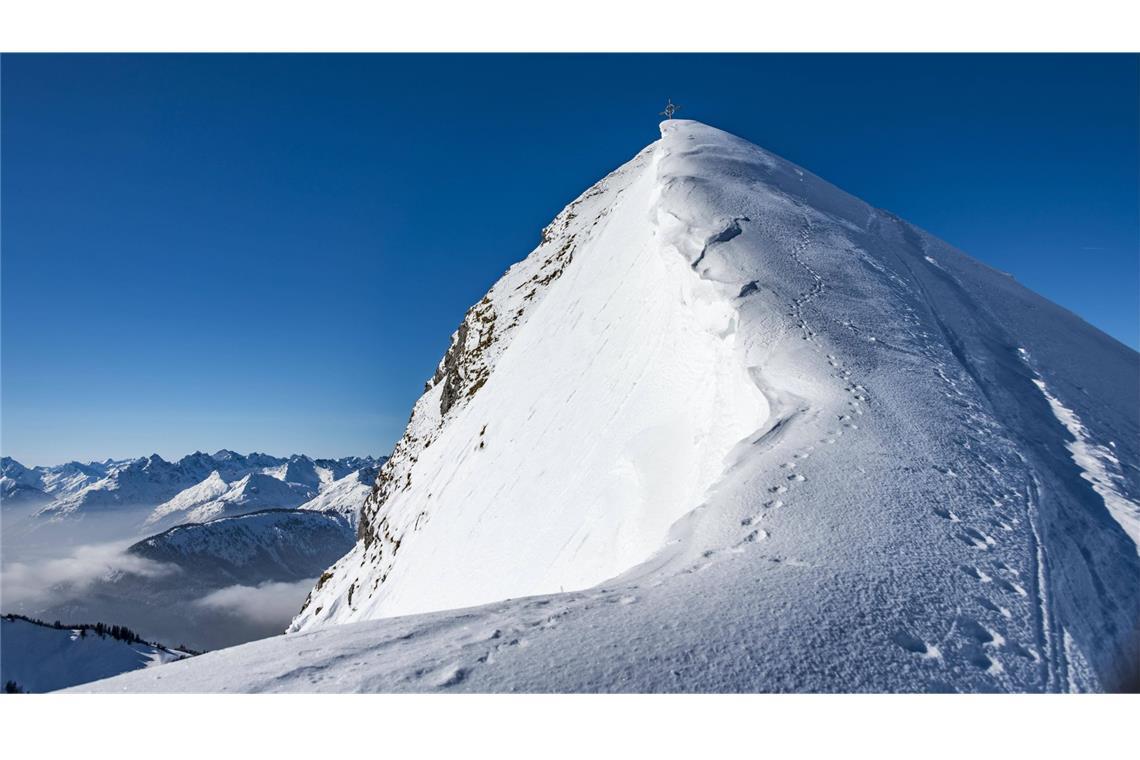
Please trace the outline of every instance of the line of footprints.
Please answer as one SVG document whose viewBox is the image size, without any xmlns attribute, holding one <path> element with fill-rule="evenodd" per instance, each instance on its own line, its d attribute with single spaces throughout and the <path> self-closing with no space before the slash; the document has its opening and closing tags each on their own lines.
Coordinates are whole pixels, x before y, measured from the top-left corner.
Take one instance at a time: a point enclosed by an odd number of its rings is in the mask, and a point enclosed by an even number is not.
<svg viewBox="0 0 1140 760">
<path fill-rule="evenodd" d="M 961 639 L 959 654 L 966 662 L 993 676 L 1002 676 L 1006 671 L 996 654 L 1002 650 L 1036 663 L 1040 663 L 1040 656 L 1034 649 L 1021 646 L 999 631 L 997 621 L 1012 621 L 1019 601 L 1027 603 L 1029 594 L 1022 582 L 1020 570 L 996 558 L 989 562 L 962 563 L 959 568 L 964 575 L 979 584 L 979 592 L 970 598 L 979 606 L 978 617 L 992 617 L 996 623 L 985 624 L 968 615 L 960 614 L 953 621 L 948 631 L 936 642 L 926 642 L 906 630 L 898 630 L 891 638 L 902 649 L 928 659 L 942 661 L 944 643 L 958 635 Z M 951 537 L 979 552 L 990 553 L 998 547 L 1000 534 L 1014 531 L 1021 521 L 1012 513 L 1023 496 L 998 477 L 1002 473 L 973 446 L 988 438 L 992 445 L 998 426 L 970 396 L 962 391 L 961 381 L 949 375 L 947 365 L 913 311 L 908 306 L 910 335 L 933 366 L 936 375 L 944 387 L 943 396 L 963 410 L 965 420 L 972 426 L 972 434 L 960 443 L 979 467 L 977 472 L 987 472 L 996 479 L 997 492 L 984 489 L 989 494 L 988 514 L 972 515 L 975 526 L 968 525 L 961 515 L 946 507 L 936 505 L 932 509 L 934 515 L 946 521 Z M 936 469 L 948 478 L 964 477 L 952 467 L 935 465 Z M 993 601 L 985 592 L 998 592 L 1000 603 Z M 985 530 L 976 526 L 978 521 L 991 526 Z"/>
<path fill-rule="evenodd" d="M 793 453 L 791 458 L 780 465 L 782 479 L 767 489 L 771 498 L 763 503 L 761 511 L 742 520 L 741 525 L 748 530 L 735 548 L 739 549 L 770 537 L 768 531 L 758 526 L 767 512 L 784 507 L 790 492 L 808 479 L 801 471 L 801 467 L 817 448 L 813 445 L 809 445 Z M 828 354 L 826 358 L 834 372 L 831 376 L 844 382 L 844 391 L 850 395 L 844 412 L 837 416 L 836 425 L 827 431 L 825 437 L 818 440 L 819 445 L 834 445 L 844 433 L 858 429 L 856 418 L 863 415 L 869 401 L 866 388 L 860 384 L 852 382 L 850 370 L 844 369 L 836 356 Z"/>
</svg>

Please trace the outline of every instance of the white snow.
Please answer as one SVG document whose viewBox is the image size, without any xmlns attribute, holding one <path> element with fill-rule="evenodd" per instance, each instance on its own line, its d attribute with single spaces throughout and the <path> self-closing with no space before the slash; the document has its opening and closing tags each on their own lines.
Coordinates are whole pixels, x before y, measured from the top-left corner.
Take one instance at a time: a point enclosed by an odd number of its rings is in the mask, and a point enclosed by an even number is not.
<svg viewBox="0 0 1140 760">
<path fill-rule="evenodd" d="M 90 690 L 843 691 L 1052 691 L 1120 689 L 1134 676 L 1140 603 L 1140 557 L 1091 482 L 1134 504 L 1140 488 L 1140 356 L 1050 303 L 924 232 L 749 143 L 695 121 L 664 122 L 660 139 L 578 198 L 544 231 L 542 244 L 469 311 L 361 513 L 362 541 L 321 579 L 287 635 L 92 685 Z M 1035 384 L 1043 376 L 1092 441 L 1113 441 L 1108 482 L 1087 461 L 1074 468 L 1066 431 Z M 1034 356 L 1035 376 L 1017 354 L 1018 345 Z"/>
<path fill-rule="evenodd" d="M 223 480 L 218 470 L 213 470 L 205 480 L 180 492 L 173 498 L 157 506 L 147 519 L 148 524 L 158 522 L 174 513 L 185 513 L 190 521 L 201 522 L 222 511 L 225 506 L 217 502 L 231 490 L 231 484 Z"/>
<path fill-rule="evenodd" d="M 342 607 L 331 620 L 358 619 L 460 607 L 515 596 L 588 587 L 639 563 L 663 544 L 670 524 L 694 506 L 719 474 L 730 448 L 766 421 L 770 407 L 745 368 L 734 357 L 732 289 L 702 279 L 690 266 L 707 240 L 721 231 L 680 219 L 655 179 L 664 169 L 653 160 L 641 171 L 627 170 L 612 178 L 604 198 L 623 190 L 622 202 L 601 224 L 578 232 L 573 267 L 519 328 L 486 384 L 420 456 L 411 473 L 413 486 L 388 502 L 392 520 L 409 521 L 427 507 L 430 519 L 407 537 L 389 583 L 370 599 L 360 599 L 354 612 Z M 634 272 L 617 298 L 613 272 Z M 493 297 L 496 312 L 512 312 Z M 648 216 L 654 233 L 644 235 Z M 444 559 L 464 555 L 462 564 Z"/>
</svg>

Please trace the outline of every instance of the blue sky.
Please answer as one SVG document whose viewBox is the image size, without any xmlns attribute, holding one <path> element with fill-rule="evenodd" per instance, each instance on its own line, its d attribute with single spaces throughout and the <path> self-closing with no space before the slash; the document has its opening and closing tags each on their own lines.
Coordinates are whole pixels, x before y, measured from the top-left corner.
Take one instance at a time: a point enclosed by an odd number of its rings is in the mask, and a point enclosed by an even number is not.
<svg viewBox="0 0 1140 760">
<path fill-rule="evenodd" d="M 320 455 L 387 453 L 463 314 L 509 265 L 532 250 L 544 225 L 576 195 L 657 137 L 658 113 L 667 95 L 685 107 L 679 114 L 727 129 L 794 161 L 876 206 L 887 208 L 1002 270 L 1134 348 L 1139 340 L 1138 56 L 435 56 L 4 56 L 0 63 L 2 235 L 2 452 L 32 464 L 223 448 Z"/>
</svg>

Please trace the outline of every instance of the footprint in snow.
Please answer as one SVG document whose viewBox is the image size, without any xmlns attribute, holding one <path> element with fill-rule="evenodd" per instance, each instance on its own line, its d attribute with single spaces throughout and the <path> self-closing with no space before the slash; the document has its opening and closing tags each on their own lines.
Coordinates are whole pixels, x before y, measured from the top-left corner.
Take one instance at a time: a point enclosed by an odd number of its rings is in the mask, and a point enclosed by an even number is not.
<svg viewBox="0 0 1140 760">
<path fill-rule="evenodd" d="M 891 638 L 894 643 L 906 651 L 921 655 L 926 658 L 936 659 L 941 657 L 941 653 L 937 646 L 927 643 L 905 630 L 900 628 Z"/>
<path fill-rule="evenodd" d="M 996 544 L 996 540 L 980 531 L 974 528 L 966 527 L 958 535 L 959 539 L 965 543 L 981 550 L 987 550 Z"/>
<path fill-rule="evenodd" d="M 768 532 L 762 529 L 757 529 L 745 536 L 741 543 L 743 544 L 752 543 L 756 543 L 768 538 L 769 536 Z"/>
<path fill-rule="evenodd" d="M 956 621 L 958 630 L 965 636 L 981 645 L 986 646 L 1000 647 L 1004 645 L 1005 641 L 1004 637 L 1000 634 L 987 628 L 974 619 L 966 617 L 961 617 Z"/>
<path fill-rule="evenodd" d="M 995 674 L 1004 671 L 999 663 L 988 656 L 977 646 L 970 646 L 964 653 L 967 662 L 982 670 Z"/>
<path fill-rule="evenodd" d="M 1007 563 L 1003 561 L 998 561 L 997 566 L 999 569 L 1012 574 L 1015 576 L 1020 576 L 1020 571 L 1011 566 Z"/>
<path fill-rule="evenodd" d="M 1016 594 L 1024 597 L 1028 595 L 1026 590 L 1017 583 L 1013 583 L 1001 578 L 991 578 L 997 587 L 1007 592 Z"/>
<path fill-rule="evenodd" d="M 978 595 L 973 597 L 976 603 L 985 609 L 992 612 L 1000 614 L 1004 608 L 1001 608 L 986 597 Z"/>
<path fill-rule="evenodd" d="M 960 519 L 951 511 L 940 507 L 936 507 L 932 509 L 936 515 L 951 522 L 960 522 Z"/>
<path fill-rule="evenodd" d="M 966 565 L 961 565 L 960 568 L 965 574 L 978 580 L 983 583 L 989 583 L 993 581 L 993 578 L 977 567 Z"/>
</svg>

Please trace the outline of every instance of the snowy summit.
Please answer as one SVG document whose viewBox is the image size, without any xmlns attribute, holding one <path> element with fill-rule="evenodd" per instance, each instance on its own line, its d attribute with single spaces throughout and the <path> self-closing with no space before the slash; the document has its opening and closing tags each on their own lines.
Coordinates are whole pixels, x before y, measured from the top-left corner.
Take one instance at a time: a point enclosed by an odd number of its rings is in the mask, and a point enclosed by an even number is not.
<svg viewBox="0 0 1140 760">
<path fill-rule="evenodd" d="M 934 237 L 743 140 L 695 121 L 667 120 L 657 141 L 573 201 L 543 232 L 541 244 L 469 310 L 362 509 L 357 546 L 323 575 L 286 635 L 85 686 L 90 690 L 855 691 L 1054 691 L 1122 689 L 1137 682 L 1140 609 L 1140 356 L 1080 319 Z"/>
</svg>

